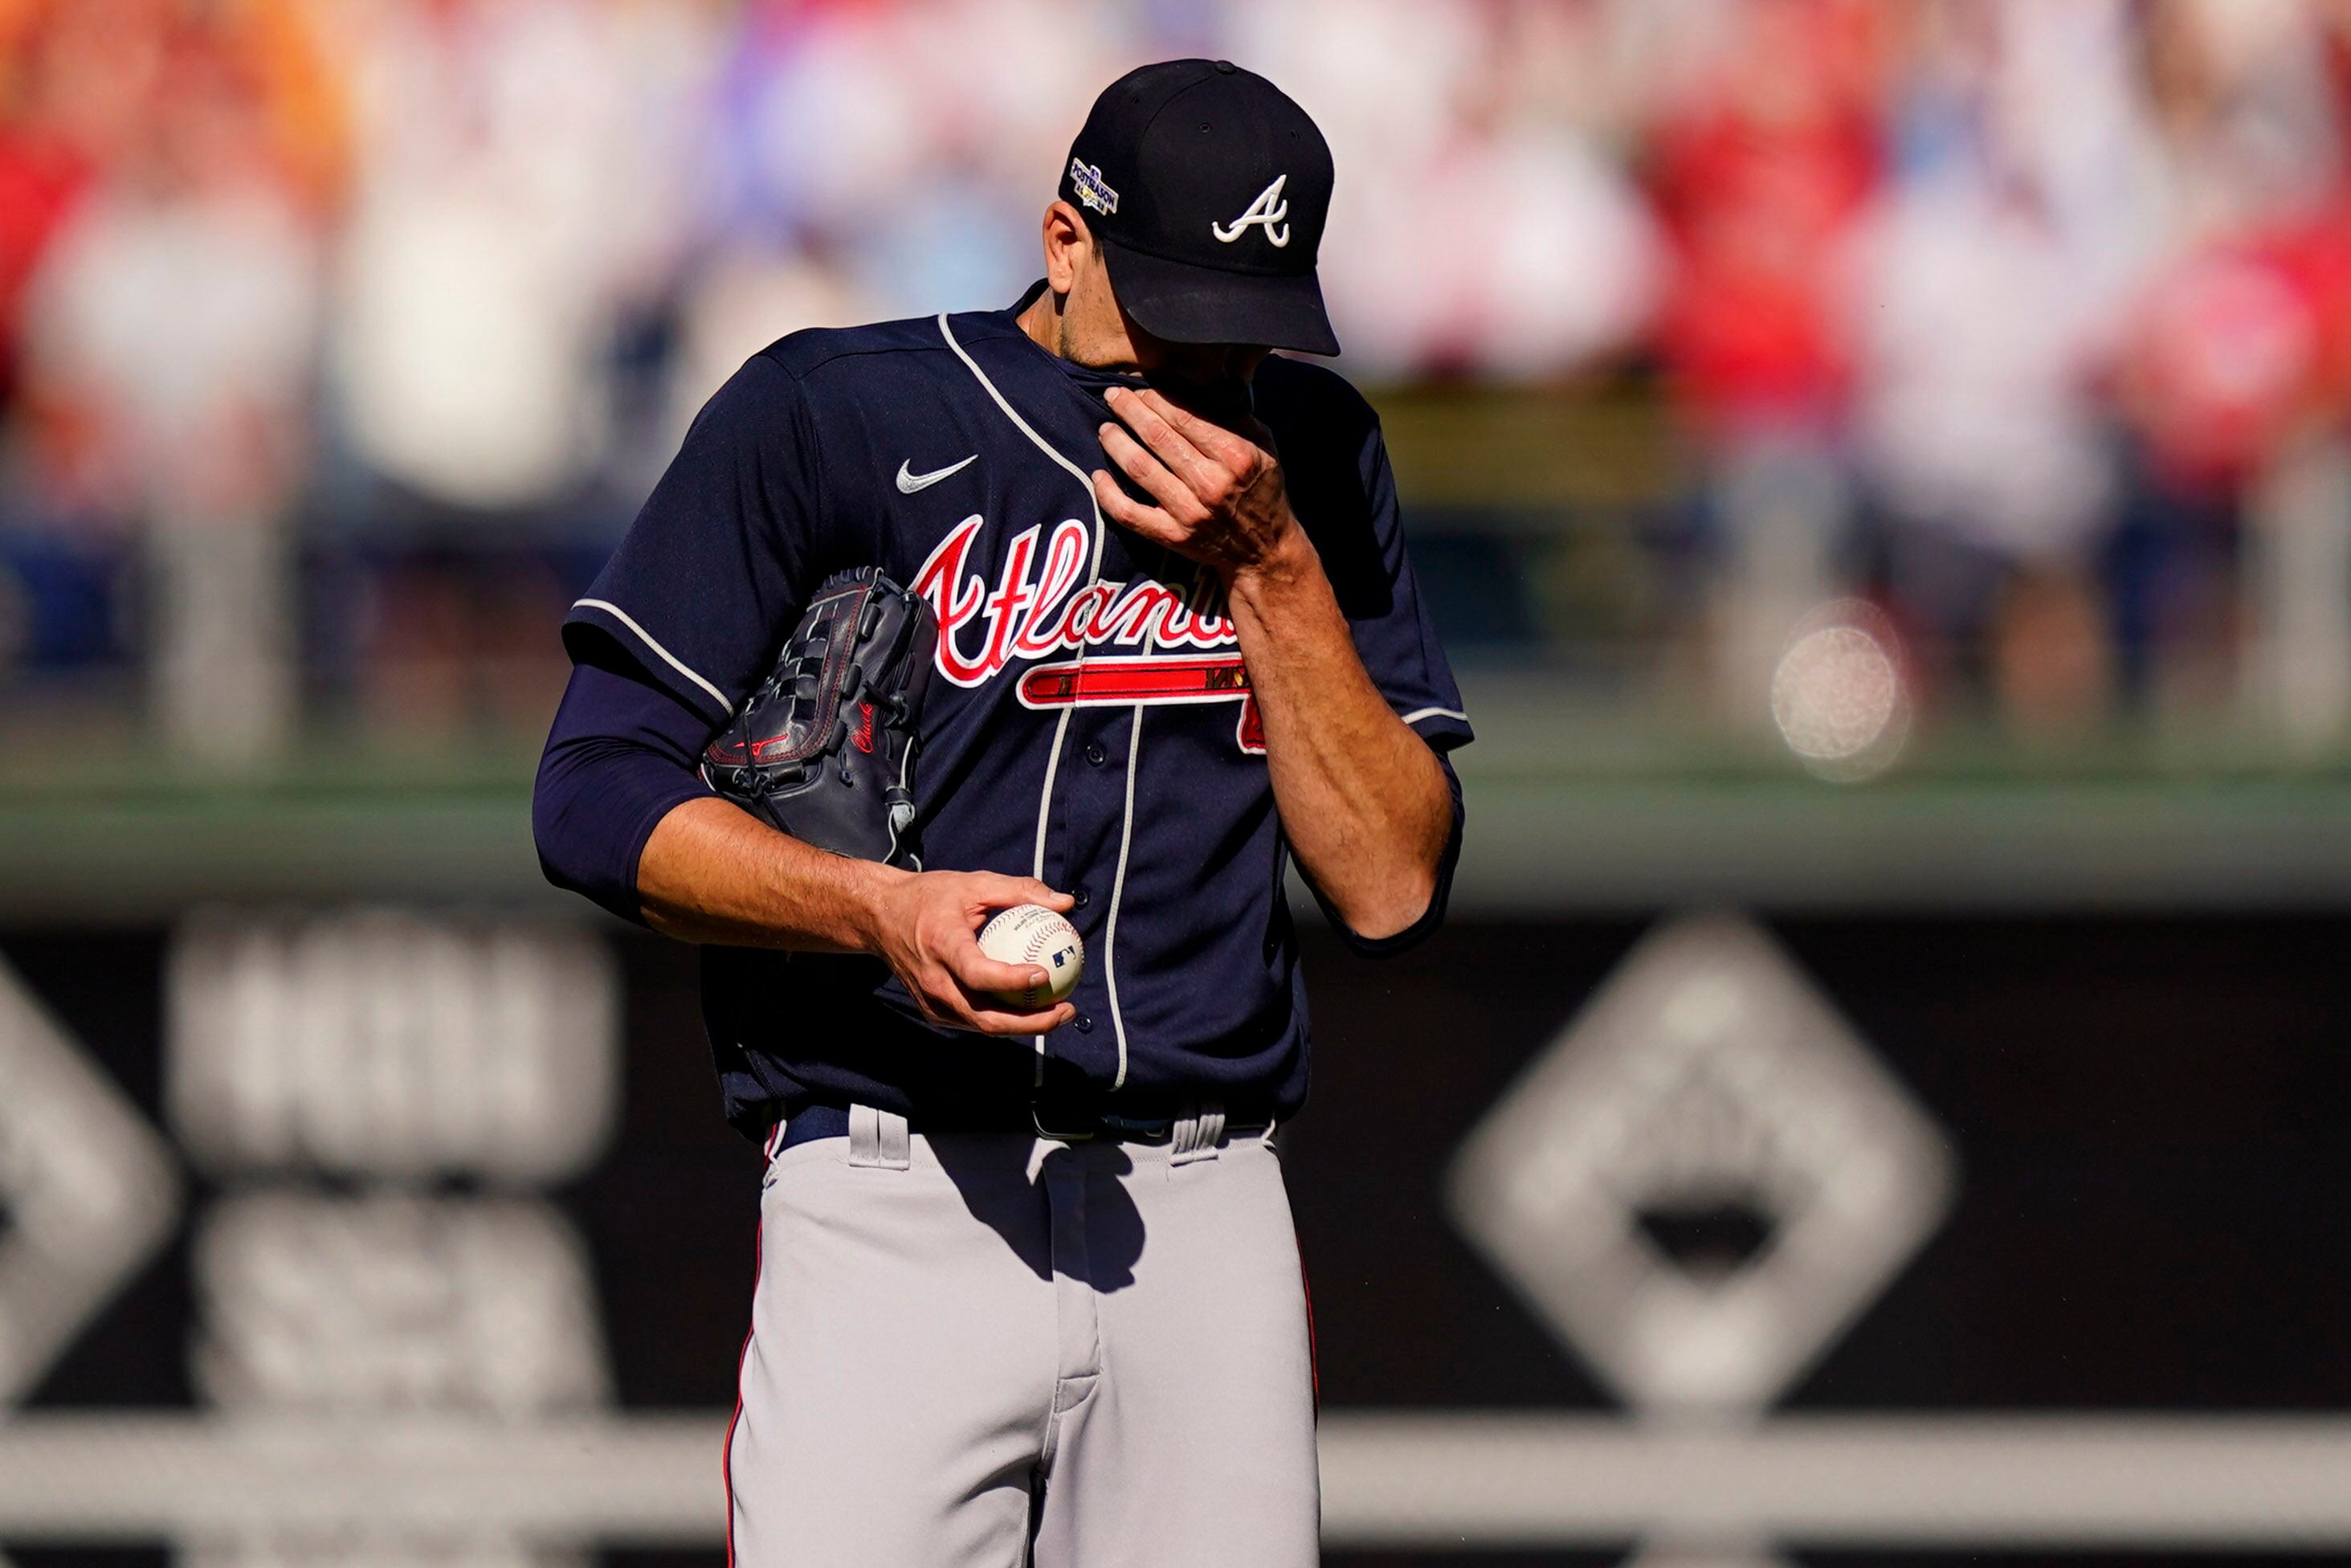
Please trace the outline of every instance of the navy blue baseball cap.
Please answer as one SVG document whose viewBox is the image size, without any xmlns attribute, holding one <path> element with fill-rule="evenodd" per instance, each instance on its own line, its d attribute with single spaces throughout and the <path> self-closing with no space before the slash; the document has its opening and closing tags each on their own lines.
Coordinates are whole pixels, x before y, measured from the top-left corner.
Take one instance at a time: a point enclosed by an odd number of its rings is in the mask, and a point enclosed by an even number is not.
<svg viewBox="0 0 2351 1568">
<path fill-rule="evenodd" d="M 1157 338 L 1177 343 L 1238 344 L 1331 355 L 1339 351 L 1316 274 L 1316 260 L 1334 180 L 1329 145 L 1305 110 L 1267 79 L 1224 60 L 1186 59 L 1144 66 L 1119 78 L 1100 95 L 1072 145 L 1059 196 L 1080 209 L 1103 251 L 1117 300 L 1140 326 Z"/>
</svg>

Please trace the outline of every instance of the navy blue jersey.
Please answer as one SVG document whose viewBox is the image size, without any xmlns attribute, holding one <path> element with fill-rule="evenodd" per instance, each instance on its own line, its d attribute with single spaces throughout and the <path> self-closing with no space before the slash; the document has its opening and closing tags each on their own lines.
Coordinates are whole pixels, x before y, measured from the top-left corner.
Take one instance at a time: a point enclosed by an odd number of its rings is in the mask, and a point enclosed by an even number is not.
<svg viewBox="0 0 2351 1568">
<path fill-rule="evenodd" d="M 1188 1092 L 1288 1117 L 1305 1096 L 1307 1022 L 1284 884 L 1286 856 L 1257 714 L 1215 575 L 1103 519 L 1091 497 L 1106 388 L 1130 379 L 1079 367 L 1040 349 L 1017 325 L 1018 308 L 790 335 L 752 358 L 706 405 L 616 554 L 566 621 L 566 643 L 583 663 L 608 639 L 716 729 L 769 670 L 811 590 L 834 570 L 872 564 L 928 597 L 940 621 L 935 677 L 921 717 L 921 837 L 927 866 L 1032 874 L 1072 894 L 1088 956 L 1073 1023 L 1040 1039 L 1000 1040 L 930 1026 L 878 959 L 706 947 L 702 999 L 731 1120 L 755 1134 L 799 1104 L 866 1103 L 925 1122 L 1023 1125 L 1039 1086 L 1111 1113 L 1156 1114 Z M 1292 506 L 1320 553 L 1370 676 L 1395 711 L 1441 754 L 1472 737 L 1458 693 L 1417 592 L 1375 415 L 1342 379 L 1321 368 L 1274 357 L 1255 378 L 1255 412 L 1273 432 Z"/>
</svg>

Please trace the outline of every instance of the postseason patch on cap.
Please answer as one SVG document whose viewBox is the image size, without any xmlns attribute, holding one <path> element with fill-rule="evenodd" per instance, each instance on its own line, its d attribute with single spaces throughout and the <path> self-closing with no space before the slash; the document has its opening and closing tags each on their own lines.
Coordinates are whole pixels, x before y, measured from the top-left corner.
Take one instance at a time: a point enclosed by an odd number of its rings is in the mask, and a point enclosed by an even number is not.
<svg viewBox="0 0 2351 1568">
<path fill-rule="evenodd" d="M 1106 214 L 1115 214 L 1118 206 L 1118 193 L 1104 183 L 1098 166 L 1090 166 L 1073 156 L 1071 166 L 1070 177 L 1081 203 Z"/>
</svg>

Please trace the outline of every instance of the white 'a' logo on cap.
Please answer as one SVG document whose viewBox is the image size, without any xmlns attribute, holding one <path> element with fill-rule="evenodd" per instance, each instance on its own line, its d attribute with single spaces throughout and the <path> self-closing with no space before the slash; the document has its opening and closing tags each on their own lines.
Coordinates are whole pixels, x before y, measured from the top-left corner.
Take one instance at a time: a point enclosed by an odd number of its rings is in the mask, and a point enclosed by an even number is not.
<svg viewBox="0 0 2351 1568">
<path fill-rule="evenodd" d="M 1261 225 L 1268 241 L 1277 247 L 1287 246 L 1291 233 L 1287 223 L 1288 204 L 1281 194 L 1287 177 L 1286 173 L 1279 176 L 1256 197 L 1246 211 L 1228 226 L 1212 222 L 1210 226 L 1213 236 L 1222 243 L 1234 243 L 1251 225 Z"/>
</svg>

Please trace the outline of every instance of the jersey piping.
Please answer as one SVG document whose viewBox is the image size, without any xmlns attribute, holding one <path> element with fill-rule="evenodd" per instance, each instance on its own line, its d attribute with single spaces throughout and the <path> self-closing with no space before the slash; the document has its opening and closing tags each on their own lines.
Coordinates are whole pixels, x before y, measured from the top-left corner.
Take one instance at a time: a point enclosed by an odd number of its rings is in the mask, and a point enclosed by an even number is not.
<svg viewBox="0 0 2351 1568">
<path fill-rule="evenodd" d="M 1086 493 L 1094 521 L 1094 538 L 1086 586 L 1090 588 L 1099 581 L 1103 548 L 1104 520 L 1089 476 L 1034 431 L 956 338 L 946 311 L 935 319 L 944 340 L 1012 424 L 1045 455 L 1078 481 Z M 1127 1040 L 1118 998 L 1115 943 L 1118 905 L 1125 872 L 1134 816 L 1134 768 L 1142 711 L 1136 707 L 1132 727 L 1118 867 L 1114 875 L 1103 956 L 1104 974 L 1119 1060 L 1113 1092 L 1123 1086 L 1127 1069 Z M 1072 708 L 1065 708 L 1057 721 L 1040 800 L 1032 874 L 1042 881 L 1050 802 Z M 1042 1088 L 1047 1051 L 1044 1034 L 1035 1036 L 1037 1086 Z M 1076 650 L 1076 662 L 1082 667 L 1086 651 L 1082 644 Z"/>
<path fill-rule="evenodd" d="M 648 632 L 633 617 L 615 604 L 604 600 L 586 598 L 575 601 L 572 608 L 601 611 L 618 620 L 654 654 L 708 695 L 731 717 L 733 706 L 716 685 L 678 659 Z"/>
<path fill-rule="evenodd" d="M 1134 794 L 1139 756 L 1139 745 L 1144 708 L 1138 704 L 1132 716 L 1119 855 L 1113 878 L 1105 940 L 1106 979 L 1118 1051 L 1118 1065 L 1112 1087 L 1113 1092 L 1123 1087 L 1128 1068 L 1127 1044 L 1118 997 L 1117 976 L 1114 959 L 1119 913 L 1128 863 L 1134 811 Z"/>
</svg>

